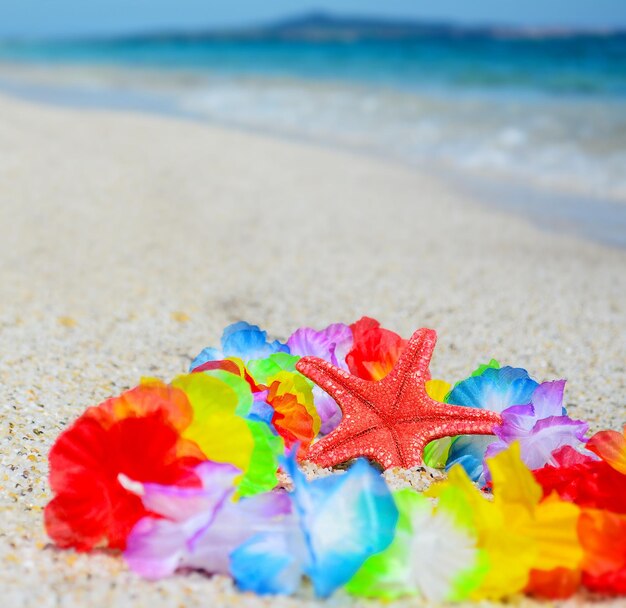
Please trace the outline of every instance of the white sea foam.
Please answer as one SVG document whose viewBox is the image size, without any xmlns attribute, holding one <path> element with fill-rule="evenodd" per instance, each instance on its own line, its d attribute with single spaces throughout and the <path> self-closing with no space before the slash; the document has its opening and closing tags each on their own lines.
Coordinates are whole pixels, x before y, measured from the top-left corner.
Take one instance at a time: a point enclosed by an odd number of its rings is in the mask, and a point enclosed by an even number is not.
<svg viewBox="0 0 626 608">
<path fill-rule="evenodd" d="M 7 67 L 0 71 L 0 76 L 52 86 L 68 86 L 104 99 L 103 92 L 135 100 L 156 100 L 154 107 L 182 113 L 203 120 L 315 140 L 385 155 L 420 165 L 438 164 L 476 175 L 506 177 L 579 195 L 626 202 L 626 103 L 619 98 L 578 97 L 442 90 L 404 91 L 342 83 L 260 77 L 220 77 L 198 72 L 178 70 L 145 70 L 101 67 L 71 68 L 57 66 L 53 73 L 43 68 L 7 72 Z"/>
<path fill-rule="evenodd" d="M 456 95 L 437 93 L 404 93 L 344 86 L 315 85 L 282 81 L 262 81 L 257 80 L 221 80 L 181 93 L 179 103 L 184 110 L 213 121 L 276 131 L 360 148 L 397 157 L 415 163 L 446 163 L 465 170 L 484 174 L 494 171 L 533 183 L 574 192 L 578 194 L 626 201 L 626 106 L 615 101 L 574 99 L 490 97 L 485 95 Z"/>
</svg>

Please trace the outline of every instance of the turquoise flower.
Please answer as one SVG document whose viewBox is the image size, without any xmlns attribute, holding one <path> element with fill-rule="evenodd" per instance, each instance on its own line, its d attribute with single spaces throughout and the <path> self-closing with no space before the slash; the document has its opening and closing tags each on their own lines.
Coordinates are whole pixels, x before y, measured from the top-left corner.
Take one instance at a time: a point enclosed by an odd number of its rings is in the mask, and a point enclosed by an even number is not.
<svg viewBox="0 0 626 608">
<path fill-rule="evenodd" d="M 481 366 L 472 376 L 456 384 L 446 399 L 446 403 L 463 406 L 486 409 L 500 413 L 512 406 L 529 404 L 538 383 L 530 377 L 527 371 L 521 368 Z M 456 464 L 461 464 L 471 479 L 478 482 L 484 482 L 484 474 L 483 463 L 486 450 L 497 439 L 490 435 L 467 435 L 456 438 L 451 445 L 446 465 L 446 471 Z"/>
<path fill-rule="evenodd" d="M 297 590 L 305 573 L 309 577 L 318 597 L 327 597 L 340 587 L 348 582 L 370 556 L 387 548 L 393 540 L 398 516 L 398 510 L 383 478 L 366 460 L 360 459 L 344 474 L 331 476 L 308 482 L 292 457 L 283 460 L 283 466 L 293 479 L 294 491 L 290 494 L 293 504 L 293 517 L 290 525 L 285 525 L 282 530 L 259 534 L 243 544 L 231 554 L 231 573 L 242 590 L 253 591 L 259 594 L 291 594 Z"/>
</svg>

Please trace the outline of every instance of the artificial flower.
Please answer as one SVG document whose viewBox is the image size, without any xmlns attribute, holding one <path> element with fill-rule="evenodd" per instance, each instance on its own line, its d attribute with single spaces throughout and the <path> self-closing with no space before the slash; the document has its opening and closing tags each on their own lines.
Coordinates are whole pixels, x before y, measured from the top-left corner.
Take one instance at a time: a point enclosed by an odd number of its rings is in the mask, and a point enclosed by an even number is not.
<svg viewBox="0 0 626 608">
<path fill-rule="evenodd" d="M 577 569 L 583 556 L 577 533 L 577 524 L 580 510 L 577 506 L 560 500 L 554 495 L 542 501 L 542 491 L 521 459 L 519 443 L 513 443 L 507 450 L 488 460 L 494 490 L 493 501 L 488 500 L 473 484 L 461 466 L 456 466 L 451 469 L 447 480 L 431 487 L 426 493 L 431 496 L 442 496 L 445 491 L 451 488 L 458 490 L 458 501 L 464 501 L 467 512 L 471 513 L 477 534 L 477 546 L 487 553 L 490 567 L 479 587 L 470 595 L 475 599 L 487 598 L 496 599 L 511 595 L 526 588 L 532 570 L 547 572 L 558 568 Z"/>
<path fill-rule="evenodd" d="M 193 361 L 190 367 L 190 372 L 210 361 L 216 361 L 232 357 L 240 358 L 245 362 L 252 359 L 260 359 L 277 352 L 289 352 L 288 346 L 277 341 L 269 342 L 267 338 L 267 333 L 256 326 L 243 321 L 229 325 L 224 331 L 221 340 L 221 349 L 205 348 Z"/>
<path fill-rule="evenodd" d="M 307 327 L 296 330 L 287 341 L 291 354 L 302 357 L 307 356 L 315 356 L 328 361 L 334 365 L 347 370 L 345 358 L 352 348 L 354 340 L 350 326 L 342 323 L 335 323 L 320 331 Z"/>
<path fill-rule="evenodd" d="M 529 403 L 532 394 L 538 385 L 528 374 L 526 370 L 521 368 L 505 367 L 497 367 L 481 365 L 470 377 L 456 384 L 447 397 L 446 402 L 451 404 L 486 409 L 493 411 L 500 412 L 513 405 L 520 405 Z"/>
<path fill-rule="evenodd" d="M 194 373 L 180 376 L 172 382 L 172 386 L 179 388 L 187 395 L 193 409 L 193 420 L 184 433 L 185 437 L 196 442 L 209 460 L 232 464 L 243 472 L 238 492 L 243 496 L 259 493 L 273 488 L 277 481 L 278 456 L 283 452 L 282 438 L 275 436 L 266 423 L 247 417 L 253 405 L 253 397 L 248 383 L 238 375 L 218 370 L 211 372 Z"/>
<path fill-rule="evenodd" d="M 620 538 L 626 542 L 626 536 L 618 534 L 623 516 L 607 511 L 584 507 L 579 521 L 578 530 L 584 557 L 582 569 L 571 570 L 560 568 L 550 572 L 532 572 L 526 592 L 536 596 L 552 599 L 561 599 L 571 596 L 584 579 L 591 590 L 615 592 L 620 580 L 620 570 L 623 565 L 619 557 L 621 551 L 626 551 L 626 543 L 620 550 Z M 542 484 L 544 496 L 556 491 L 564 499 L 589 507 L 596 505 L 620 509 L 620 503 L 626 507 L 620 487 L 618 474 L 606 463 L 589 456 L 590 452 L 582 453 L 567 445 L 553 453 L 550 465 L 534 471 L 535 478 Z M 602 432 L 593 437 L 601 452 L 603 444 Z"/>
<path fill-rule="evenodd" d="M 261 359 L 250 360 L 246 365 L 247 370 L 252 376 L 257 385 L 266 387 L 270 385 L 274 377 L 281 372 L 299 373 L 296 370 L 296 364 L 300 357 L 288 353 L 278 352 Z"/>
<path fill-rule="evenodd" d="M 421 595 L 433 602 L 464 599 L 479 585 L 488 566 L 484 553 L 477 549 L 475 533 L 467 519 L 467 513 L 462 511 L 463 501 L 452 501 L 441 498 L 438 507 L 434 508 L 430 500 L 410 489 L 395 492 L 394 498 L 399 511 L 399 516 L 395 538 L 387 549 L 369 558 L 348 584 L 346 588 L 349 593 L 359 596 L 393 599 L 406 595 Z"/>
<path fill-rule="evenodd" d="M 246 365 L 240 358 L 234 357 L 229 357 L 224 359 L 207 361 L 194 368 L 191 373 L 211 372 L 218 371 L 224 371 L 239 376 L 247 382 L 252 392 L 255 393 L 263 390 L 262 386 L 258 385 L 250 373 Z"/>
<path fill-rule="evenodd" d="M 364 317 L 350 326 L 354 341 L 352 349 L 346 356 L 346 362 L 351 373 L 366 380 L 379 381 L 389 373 L 399 358 L 408 341 L 388 329 L 381 328 L 379 322 L 369 317 Z"/>
<path fill-rule="evenodd" d="M 297 589 L 304 573 L 310 578 L 318 596 L 326 597 L 350 579 L 368 557 L 386 548 L 393 539 L 398 513 L 392 497 L 384 481 L 377 471 L 364 460 L 358 460 L 344 475 L 335 475 L 308 482 L 298 468 L 293 457 L 284 460 L 283 466 L 293 479 L 294 489 L 292 495 L 294 515 L 291 526 L 286 526 L 281 533 L 263 533 L 251 538 L 231 554 L 231 572 L 241 589 L 262 594 L 291 594 Z"/>
<path fill-rule="evenodd" d="M 183 391 L 151 381 L 88 410 L 56 439 L 49 456 L 49 480 L 54 497 L 45 508 L 45 523 L 48 534 L 58 546 L 87 550 L 100 546 L 124 548 L 128 534 L 134 525 L 147 512 L 141 501 L 120 482 L 126 477 L 142 482 L 173 483 L 193 486 L 199 482 L 192 468 L 205 458 L 195 442 L 181 437 L 185 422 L 191 420 L 191 408 Z"/>
<path fill-rule="evenodd" d="M 532 472 L 542 489 L 545 496 L 555 492 L 563 499 L 585 508 L 602 509 L 621 514 L 626 514 L 626 476 L 610 466 L 607 462 L 598 459 L 594 456 L 582 454 L 569 446 L 565 446 L 553 454 L 555 465 L 548 465 Z"/>
<path fill-rule="evenodd" d="M 532 470 L 540 468 L 548 464 L 557 464 L 552 454 L 565 445 L 575 448 L 582 447 L 588 427 L 588 423 L 573 420 L 563 414 L 564 409 L 562 403 L 565 380 L 541 383 L 533 392 L 530 404 L 510 407 L 502 412 L 503 424 L 494 427 L 494 434 L 500 439 L 490 444 L 486 451 L 486 458 L 491 457 L 504 450 L 515 441 L 520 442 L 522 461 Z"/>
<path fill-rule="evenodd" d="M 489 369 L 500 369 L 500 363 L 496 359 L 492 358 L 487 364 L 481 364 L 469 375 L 472 377 L 480 376 Z"/>
<path fill-rule="evenodd" d="M 309 328 L 300 328 L 289 337 L 287 344 L 291 353 L 300 357 L 313 356 L 321 358 L 342 369 L 348 371 L 348 366 L 346 362 L 346 356 L 351 351 L 354 342 L 352 330 L 348 325 L 337 322 L 320 331 Z M 315 406 L 321 420 L 321 434 L 328 434 L 338 425 L 342 417 L 342 413 L 335 400 L 319 387 L 314 385 L 313 392 Z"/>
<path fill-rule="evenodd" d="M 449 437 L 445 437 L 440 439 L 432 441 L 425 446 L 423 458 L 425 465 L 435 468 L 444 468 L 448 459 L 450 448 L 455 438 Z M 424 383 L 428 396 L 439 402 L 444 403 L 447 395 L 450 391 L 452 385 L 442 380 L 432 379 Z"/>
<path fill-rule="evenodd" d="M 270 421 L 271 425 L 284 440 L 286 449 L 290 450 L 293 445 L 299 444 L 299 456 L 303 458 L 307 449 L 320 430 L 321 421 L 315 404 L 311 382 L 294 369 L 299 357 L 281 353 L 277 353 L 265 359 L 249 361 L 248 368 L 256 383 L 264 389 L 261 393 L 255 394 L 255 399 L 264 399 L 273 412 Z"/>
<path fill-rule="evenodd" d="M 134 487 L 144 506 L 152 515 L 142 518 L 131 531 L 124 556 L 131 569 L 146 578 L 155 579 L 170 575 L 179 568 L 189 568 L 215 574 L 229 574 L 229 554 L 239 545 L 253 535 L 280 525 L 281 520 L 290 512 L 291 504 L 285 492 L 272 492 L 234 501 L 235 481 L 241 472 L 232 465 L 206 461 L 196 466 L 195 473 L 201 482 L 201 487 L 193 488 L 155 484 L 128 484 Z"/>
<path fill-rule="evenodd" d="M 566 599 L 574 595 L 581 583 L 582 573 L 580 569 L 571 569 L 561 567 L 548 570 L 531 570 L 529 576 L 529 580 L 523 592 L 537 598 L 555 600 L 562 599 Z"/>
<path fill-rule="evenodd" d="M 133 417 L 140 417 L 155 413 L 162 415 L 170 426 L 180 432 L 187 428 L 193 419 L 193 412 L 187 396 L 181 391 L 168 386 L 160 380 L 155 378 L 143 377 L 139 386 L 120 395 L 106 400 L 96 407 L 88 408 L 85 414 L 98 420 L 104 427 L 108 427 L 116 421 Z"/>
<path fill-rule="evenodd" d="M 271 421 L 278 434 L 283 438 L 287 450 L 297 444 L 299 445 L 298 454 L 299 459 L 305 457 L 307 449 L 319 432 L 320 428 L 320 419 L 313 402 L 313 394 L 309 383 L 299 373 L 281 372 L 273 378 L 267 394 L 267 402 L 274 411 Z"/>
<path fill-rule="evenodd" d="M 269 392 L 266 390 L 257 392 L 253 394 L 253 403 L 246 417 L 251 420 L 254 420 L 264 422 L 270 429 L 275 430 L 272 424 L 272 420 L 275 415 L 275 411 L 267 401 Z"/>
<path fill-rule="evenodd" d="M 611 430 L 600 431 L 590 438 L 585 447 L 596 454 L 611 467 L 620 473 L 626 475 L 626 426 L 624 426 L 623 433 L 617 431 Z"/>
<path fill-rule="evenodd" d="M 232 575 L 241 589 L 265 593 L 293 593 L 307 575 L 319 597 L 327 597 L 344 584 L 353 595 L 391 599 L 406 595 L 421 595 L 431 602 L 469 599 L 500 599 L 521 592 L 537 597 L 563 600 L 582 585 L 601 594 L 626 594 L 626 431 L 600 431 L 584 444 L 585 422 L 569 420 L 562 405 L 564 380 L 537 384 L 522 368 L 503 368 L 493 359 L 452 388 L 443 381 L 424 378 L 429 396 L 439 402 L 500 411 L 502 420 L 494 429 L 496 437 L 449 437 L 428 444 L 423 457 L 430 466 L 448 465 L 449 478 L 420 495 L 407 488 L 392 496 L 380 474 L 362 459 L 346 472 L 308 482 L 296 465 L 319 430 L 331 429 L 341 415 L 335 402 L 295 369 L 301 356 L 316 356 L 371 382 L 387 376 L 407 342 L 367 317 L 351 326 L 337 324 L 320 331 L 302 327 L 285 344 L 270 341 L 258 327 L 238 322 L 225 330 L 220 349 L 205 349 L 192 365 L 192 374 L 177 378 L 171 386 L 147 378 L 136 388 L 88 410 L 60 436 L 50 451 L 50 484 L 54 496 L 43 513 L 47 530 L 56 545 L 84 551 L 99 547 L 122 549 L 131 568 L 146 578 L 160 578 L 182 568 Z M 287 448 L 289 456 L 280 462 L 293 481 L 294 491 L 275 490 L 279 458 Z M 491 479 L 492 500 L 469 480 Z"/>
<path fill-rule="evenodd" d="M 583 565 L 583 584 L 591 590 L 597 592 L 615 594 L 626 594 L 626 516 L 600 510 L 584 509 L 579 522 L 579 534 L 585 554 Z"/>
<path fill-rule="evenodd" d="M 530 378 L 527 371 L 521 368 L 503 367 L 491 367 L 498 362 L 492 360 L 489 365 L 479 367 L 470 377 L 456 384 L 445 400 L 449 404 L 486 409 L 497 412 L 502 412 L 511 406 L 528 404 L 538 383 Z M 455 438 L 450 448 L 446 469 L 450 468 L 456 464 L 461 464 L 473 481 L 485 482 L 483 461 L 488 446 L 496 440 L 490 435 L 467 435 Z"/>
</svg>

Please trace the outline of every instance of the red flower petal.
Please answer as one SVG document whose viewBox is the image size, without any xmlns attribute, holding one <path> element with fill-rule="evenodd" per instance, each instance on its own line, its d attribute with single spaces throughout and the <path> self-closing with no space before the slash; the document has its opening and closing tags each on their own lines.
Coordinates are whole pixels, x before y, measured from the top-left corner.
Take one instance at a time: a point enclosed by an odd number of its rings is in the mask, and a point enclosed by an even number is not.
<svg viewBox="0 0 626 608">
<path fill-rule="evenodd" d="M 578 589 L 581 579 L 581 572 L 564 568 L 558 568 L 550 571 L 531 570 L 529 580 L 525 592 L 536 597 L 547 599 L 564 599 L 572 596 Z"/>
<path fill-rule="evenodd" d="M 578 527 L 579 535 L 585 554 L 583 565 L 583 584 L 593 591 L 615 594 L 626 594 L 626 517 L 606 511 L 590 510 L 584 510 L 581 516 Z"/>
<path fill-rule="evenodd" d="M 583 573 L 582 581 L 585 586 L 592 591 L 609 594 L 618 595 L 626 595 L 626 568 L 596 577 Z"/>
<path fill-rule="evenodd" d="M 98 408 L 91 408 L 58 438 L 49 455 L 50 485 L 56 496 L 47 506 L 45 512 L 45 523 L 49 536 L 60 546 L 88 550 L 100 544 L 115 548 L 123 548 L 128 534 L 134 525 L 146 512 L 140 499 L 122 486 L 119 480 L 120 473 L 135 481 L 196 486 L 199 482 L 192 468 L 204 458 L 196 444 L 181 438 L 176 425 L 180 425 L 185 415 L 173 412 L 173 408 L 184 403 L 173 391 L 164 391 L 159 387 L 140 387 L 123 395 L 121 405 L 110 400 Z M 112 413 L 124 413 L 130 417 L 113 422 Z M 174 401 L 163 401 L 166 395 L 175 396 Z"/>
<path fill-rule="evenodd" d="M 585 572 L 594 576 L 600 576 L 626 567 L 626 516 L 604 511 L 587 509 L 582 512 L 578 526 L 578 530 L 582 545 L 585 551 L 583 566 Z"/>
<path fill-rule="evenodd" d="M 397 334 L 389 330 L 380 327 L 380 323 L 372 318 L 364 317 L 350 326 L 353 333 L 354 341 L 353 347 L 346 357 L 346 362 L 351 373 L 367 380 L 378 381 L 385 377 L 391 370 L 397 361 L 408 342 Z"/>
<path fill-rule="evenodd" d="M 250 388 L 253 393 L 263 390 L 265 387 L 258 385 L 248 371 L 243 362 L 232 359 L 223 359 L 225 360 L 208 361 L 192 370 L 192 373 L 200 373 L 206 371 L 220 370 L 228 372 L 241 377 L 249 384 Z"/>
<path fill-rule="evenodd" d="M 626 477 L 611 467 L 605 461 L 595 461 L 587 458 L 583 460 L 579 457 L 570 457 L 568 451 L 562 451 L 557 460 L 564 463 L 568 460 L 575 463 L 568 466 L 547 466 L 533 472 L 535 478 L 542 487 L 544 497 L 555 491 L 563 499 L 584 507 L 591 508 L 604 509 L 617 513 L 626 513 Z"/>
<path fill-rule="evenodd" d="M 104 543 L 109 524 L 109 514 L 106 509 L 101 507 L 108 501 L 108 493 L 106 485 L 100 481 L 99 477 L 94 477 L 90 471 L 86 470 L 81 473 L 70 473 L 64 478 L 68 486 L 47 504 L 44 513 L 44 521 L 47 533 L 58 546 L 64 548 L 72 547 L 81 551 L 86 551 Z M 135 497 L 140 505 L 141 501 Z"/>
</svg>

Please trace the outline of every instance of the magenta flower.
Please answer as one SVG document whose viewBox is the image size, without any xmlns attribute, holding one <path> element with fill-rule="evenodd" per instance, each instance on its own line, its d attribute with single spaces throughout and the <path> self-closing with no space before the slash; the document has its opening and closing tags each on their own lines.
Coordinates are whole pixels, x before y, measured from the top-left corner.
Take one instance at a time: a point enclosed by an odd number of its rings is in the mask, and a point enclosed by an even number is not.
<svg viewBox="0 0 626 608">
<path fill-rule="evenodd" d="M 588 428 L 587 423 L 570 419 L 566 414 L 562 404 L 565 380 L 541 383 L 532 394 L 531 404 L 510 407 L 502 412 L 503 423 L 493 429 L 498 440 L 487 447 L 485 457 L 490 458 L 504 450 L 512 443 L 516 441 L 520 443 L 522 460 L 532 471 L 547 465 L 558 466 L 553 456 L 554 452 L 564 446 L 569 446 L 575 449 L 582 448 Z"/>
<path fill-rule="evenodd" d="M 353 346 L 353 336 L 352 331 L 348 325 L 337 323 L 329 326 L 323 330 L 319 331 L 309 328 L 300 328 L 292 334 L 287 343 L 291 354 L 301 356 L 313 356 L 321 358 L 347 371 L 346 356 Z M 321 434 L 326 434 L 333 430 L 339 423 L 343 414 L 333 398 L 316 385 L 313 392 L 315 406 L 321 419 Z"/>
<path fill-rule="evenodd" d="M 144 484 L 127 481 L 128 489 L 140 495 L 146 508 L 159 517 L 146 516 L 138 522 L 129 535 L 124 556 L 131 569 L 147 579 L 158 579 L 169 575 L 180 568 L 190 568 L 216 574 L 227 574 L 229 570 L 229 555 L 237 547 L 253 535 L 280 527 L 280 522 L 291 510 L 290 500 L 285 492 L 274 492 L 234 501 L 235 481 L 241 472 L 232 465 L 206 461 L 197 466 L 195 472 L 202 482 L 201 488 L 186 488 L 148 483 Z"/>
</svg>

